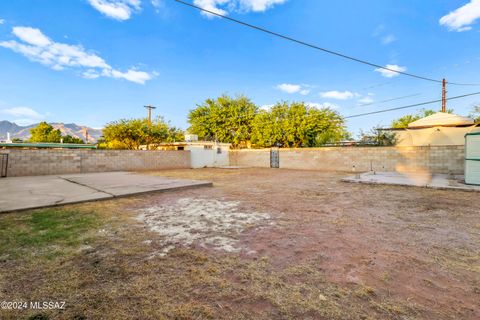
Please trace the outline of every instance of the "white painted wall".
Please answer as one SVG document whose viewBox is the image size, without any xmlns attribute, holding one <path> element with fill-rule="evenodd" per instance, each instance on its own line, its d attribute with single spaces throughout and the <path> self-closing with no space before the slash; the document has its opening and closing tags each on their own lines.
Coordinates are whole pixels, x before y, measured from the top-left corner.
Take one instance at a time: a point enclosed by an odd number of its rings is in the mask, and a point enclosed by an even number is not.
<svg viewBox="0 0 480 320">
<path fill-rule="evenodd" d="M 207 144 L 192 144 L 186 146 L 184 150 L 189 150 L 191 153 L 191 167 L 194 168 L 214 167 L 229 166 L 229 153 L 230 145 L 226 144 L 219 144 L 215 145 Z M 211 145 L 213 149 L 205 149 L 205 145 Z M 218 148 L 220 149 L 220 153 L 218 153 Z"/>
</svg>

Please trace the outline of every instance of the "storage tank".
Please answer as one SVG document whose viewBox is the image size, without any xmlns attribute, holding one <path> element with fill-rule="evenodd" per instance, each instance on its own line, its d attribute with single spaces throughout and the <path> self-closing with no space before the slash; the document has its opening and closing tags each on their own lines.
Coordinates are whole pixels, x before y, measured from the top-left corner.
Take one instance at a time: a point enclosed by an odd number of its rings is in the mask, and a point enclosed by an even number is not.
<svg viewBox="0 0 480 320">
<path fill-rule="evenodd" d="M 480 185 L 480 132 L 476 132 L 474 133 L 469 133 L 465 135 L 465 184 Z"/>
</svg>

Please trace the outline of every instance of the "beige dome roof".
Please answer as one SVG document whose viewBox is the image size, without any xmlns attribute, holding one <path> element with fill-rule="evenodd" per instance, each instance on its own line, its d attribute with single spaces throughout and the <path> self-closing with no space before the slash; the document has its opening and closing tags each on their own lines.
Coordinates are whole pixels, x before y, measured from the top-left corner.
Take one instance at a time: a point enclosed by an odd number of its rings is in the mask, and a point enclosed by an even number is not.
<svg viewBox="0 0 480 320">
<path fill-rule="evenodd" d="M 473 119 L 453 114 L 439 112 L 434 114 L 418 120 L 413 122 L 408 125 L 408 128 L 431 127 L 436 126 L 460 126 L 473 125 L 474 121 Z"/>
</svg>

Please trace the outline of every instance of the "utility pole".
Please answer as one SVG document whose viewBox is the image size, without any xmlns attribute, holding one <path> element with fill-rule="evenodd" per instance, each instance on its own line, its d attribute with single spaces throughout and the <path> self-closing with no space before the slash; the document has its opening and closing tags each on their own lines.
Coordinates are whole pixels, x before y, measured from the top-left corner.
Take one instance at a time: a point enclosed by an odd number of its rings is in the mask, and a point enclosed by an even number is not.
<svg viewBox="0 0 480 320">
<path fill-rule="evenodd" d="M 152 109 L 156 109 L 157 108 L 150 105 L 145 105 L 147 106 L 143 106 L 148 110 L 148 123 L 150 127 L 151 125 L 151 117 Z"/>
<path fill-rule="evenodd" d="M 150 136 L 151 134 L 151 123 L 152 125 L 151 118 L 152 110 L 157 108 L 150 105 L 145 105 L 147 106 L 143 106 L 148 110 L 148 135 Z M 150 148 L 150 142 L 149 144 L 150 137 L 149 137 L 147 141 L 147 150 L 151 149 Z"/>
<path fill-rule="evenodd" d="M 86 144 L 88 144 L 89 137 L 88 134 L 88 130 L 89 129 L 85 128 L 85 134 L 86 142 L 85 140 Z"/>
<path fill-rule="evenodd" d="M 446 87 L 446 80 L 445 77 L 442 81 L 442 108 L 441 112 L 445 113 L 447 112 L 446 107 L 446 96 L 447 92 Z"/>
</svg>

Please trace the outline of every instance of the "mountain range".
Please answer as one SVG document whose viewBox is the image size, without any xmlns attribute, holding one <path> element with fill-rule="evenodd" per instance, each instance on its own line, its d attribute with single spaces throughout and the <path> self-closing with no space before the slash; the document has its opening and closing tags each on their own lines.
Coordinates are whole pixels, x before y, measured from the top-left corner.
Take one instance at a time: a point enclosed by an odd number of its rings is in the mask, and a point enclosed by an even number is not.
<svg viewBox="0 0 480 320">
<path fill-rule="evenodd" d="M 88 132 L 88 143 L 95 143 L 102 135 L 102 129 L 94 129 L 86 126 L 78 125 L 74 123 L 65 124 L 63 123 L 50 123 L 55 129 L 59 129 L 63 135 L 68 135 L 79 138 L 85 141 L 86 140 L 85 133 L 86 129 Z M 26 126 L 20 126 L 15 123 L 4 120 L 0 120 L 0 141 L 3 141 L 7 139 L 7 132 L 10 133 L 10 138 L 12 139 L 16 138 L 20 139 L 25 140 L 29 139 L 30 135 L 30 130 L 38 125 L 38 123 Z"/>
</svg>

